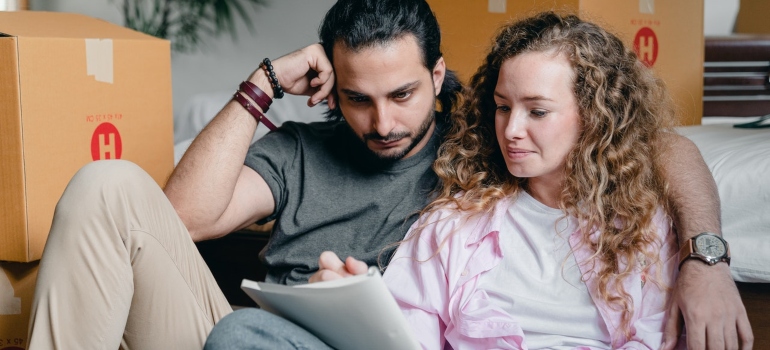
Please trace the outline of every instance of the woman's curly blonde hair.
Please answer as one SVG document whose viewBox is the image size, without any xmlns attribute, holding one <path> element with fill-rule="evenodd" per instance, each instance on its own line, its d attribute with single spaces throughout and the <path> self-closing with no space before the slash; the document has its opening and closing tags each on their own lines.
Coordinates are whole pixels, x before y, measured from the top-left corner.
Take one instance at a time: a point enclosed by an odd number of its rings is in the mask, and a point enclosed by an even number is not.
<svg viewBox="0 0 770 350">
<path fill-rule="evenodd" d="M 657 240 L 653 218 L 659 208 L 666 208 L 665 181 L 660 170 L 659 153 L 665 147 L 663 133 L 667 131 L 674 119 L 672 104 L 663 84 L 620 39 L 594 24 L 582 20 L 576 16 L 547 12 L 504 26 L 499 33 L 483 64 L 474 75 L 458 110 L 452 116 L 445 140 L 433 168 L 441 181 L 435 200 L 422 211 L 423 216 L 441 208 L 454 207 L 466 214 L 490 212 L 497 201 L 527 188 L 527 179 L 515 177 L 508 171 L 495 135 L 495 104 L 493 96 L 502 63 L 524 52 L 542 52 L 554 50 L 568 58 L 574 71 L 574 92 L 577 100 L 582 129 L 577 144 L 568 156 L 564 170 L 566 179 L 561 194 L 559 205 L 566 215 L 577 218 L 583 233 L 582 244 L 589 245 L 596 254 L 592 257 L 604 263 L 598 275 L 598 294 L 623 312 L 623 324 L 627 333 L 634 307 L 631 298 L 619 282 L 647 262 L 660 260 L 650 249 Z M 589 240 L 590 232 L 600 232 L 599 239 Z"/>
</svg>

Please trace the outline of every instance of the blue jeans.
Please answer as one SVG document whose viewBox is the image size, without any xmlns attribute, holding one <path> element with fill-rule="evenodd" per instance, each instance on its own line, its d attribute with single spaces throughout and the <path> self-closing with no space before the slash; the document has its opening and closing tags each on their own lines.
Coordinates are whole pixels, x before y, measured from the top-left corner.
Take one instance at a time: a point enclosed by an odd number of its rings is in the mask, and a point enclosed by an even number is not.
<svg viewBox="0 0 770 350">
<path fill-rule="evenodd" d="M 263 310 L 254 308 L 247 308 L 238 310 L 227 315 L 216 324 L 207 338 L 204 349 L 209 350 L 240 349 L 273 349 L 277 350 L 288 349 L 314 349 L 331 350 L 333 349 L 318 338 L 301 327 L 287 320 Z"/>
</svg>

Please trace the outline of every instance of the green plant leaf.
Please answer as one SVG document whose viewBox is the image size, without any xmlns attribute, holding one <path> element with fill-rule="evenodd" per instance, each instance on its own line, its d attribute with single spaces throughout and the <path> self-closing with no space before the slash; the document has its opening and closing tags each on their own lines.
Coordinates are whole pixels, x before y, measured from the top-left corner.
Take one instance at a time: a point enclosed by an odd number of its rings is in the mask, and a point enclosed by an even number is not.
<svg viewBox="0 0 770 350">
<path fill-rule="evenodd" d="M 233 40 L 237 40 L 237 24 L 239 20 L 243 22 L 250 33 L 254 33 L 253 17 L 261 7 L 267 6 L 269 0 L 123 0 L 122 11 L 124 18 L 124 25 L 129 28 L 171 41 L 173 50 L 179 52 L 192 52 L 198 50 L 204 38 L 211 37 L 215 38 L 227 33 Z"/>
</svg>

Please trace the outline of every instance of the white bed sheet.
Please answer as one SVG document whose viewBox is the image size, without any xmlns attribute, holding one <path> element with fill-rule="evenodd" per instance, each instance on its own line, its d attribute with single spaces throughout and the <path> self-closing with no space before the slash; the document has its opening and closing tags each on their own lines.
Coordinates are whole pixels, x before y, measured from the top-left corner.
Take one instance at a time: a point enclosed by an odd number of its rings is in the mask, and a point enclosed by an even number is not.
<svg viewBox="0 0 770 350">
<path fill-rule="evenodd" d="M 719 123 L 708 125 L 690 126 L 677 128 L 679 132 L 690 139 L 697 145 L 714 177 L 719 191 L 722 213 L 722 234 L 730 245 L 732 255 L 731 270 L 734 280 L 744 282 L 770 282 L 770 128 L 760 129 L 740 129 L 731 127 L 736 120 L 726 119 L 727 124 Z M 744 118 L 739 121 L 748 121 Z"/>
</svg>

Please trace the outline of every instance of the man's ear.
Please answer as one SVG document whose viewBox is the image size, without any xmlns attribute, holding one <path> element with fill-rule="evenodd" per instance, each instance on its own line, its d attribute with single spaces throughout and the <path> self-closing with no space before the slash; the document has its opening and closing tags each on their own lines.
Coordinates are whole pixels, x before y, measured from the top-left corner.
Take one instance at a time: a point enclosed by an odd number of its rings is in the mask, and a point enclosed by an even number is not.
<svg viewBox="0 0 770 350">
<path fill-rule="evenodd" d="M 443 56 L 438 59 L 432 71 L 432 75 L 434 86 L 436 96 L 438 96 L 441 90 L 445 76 L 446 72 L 446 67 L 445 62 Z"/>
<path fill-rule="evenodd" d="M 330 110 L 334 110 L 336 107 L 336 91 L 332 91 L 327 97 L 327 103 L 328 107 Z"/>
</svg>

